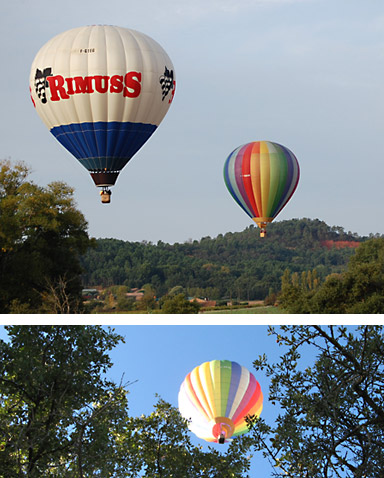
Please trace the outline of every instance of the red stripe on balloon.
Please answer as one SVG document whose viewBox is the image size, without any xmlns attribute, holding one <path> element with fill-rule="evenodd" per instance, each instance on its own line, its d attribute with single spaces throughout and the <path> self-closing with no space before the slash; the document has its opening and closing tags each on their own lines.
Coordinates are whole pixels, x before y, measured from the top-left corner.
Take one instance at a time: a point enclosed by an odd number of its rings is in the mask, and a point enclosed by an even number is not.
<svg viewBox="0 0 384 478">
<path fill-rule="evenodd" d="M 252 210 L 253 217 L 257 217 L 259 215 L 258 212 L 254 196 L 251 177 L 251 165 L 252 145 L 247 146 L 243 154 L 242 169 L 242 179 L 247 198 Z"/>
</svg>

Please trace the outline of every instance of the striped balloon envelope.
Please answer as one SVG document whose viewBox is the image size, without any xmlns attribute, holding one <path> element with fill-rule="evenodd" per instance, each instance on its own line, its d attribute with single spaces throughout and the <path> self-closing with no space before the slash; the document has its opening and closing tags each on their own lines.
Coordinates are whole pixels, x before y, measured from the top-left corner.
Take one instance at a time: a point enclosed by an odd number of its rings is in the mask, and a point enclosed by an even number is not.
<svg viewBox="0 0 384 478">
<path fill-rule="evenodd" d="M 244 367 L 235 362 L 226 360 L 213 360 L 196 367 L 187 375 L 180 388 L 178 397 L 179 409 L 182 416 L 189 421 L 189 429 L 199 437 L 209 442 L 223 443 L 234 437 L 246 433 L 248 429 L 245 419 L 249 414 L 259 416 L 262 410 L 263 395 L 259 384 L 253 375 Z"/>
<path fill-rule="evenodd" d="M 38 114 L 53 135 L 90 172 L 96 186 L 105 187 L 114 185 L 120 171 L 153 134 L 169 109 L 175 90 L 176 78 L 171 60 L 162 47 L 150 37 L 137 31 L 115 26 L 103 25 L 93 25 L 71 29 L 58 35 L 46 43 L 37 54 L 32 64 L 30 75 L 30 90 L 32 100 Z"/>
<path fill-rule="evenodd" d="M 261 229 L 260 235 L 263 237 L 266 233 L 266 225 L 271 222 L 281 211 L 290 199 L 297 187 L 300 175 L 300 170 L 298 162 L 294 154 L 287 148 L 279 144 L 267 141 L 257 141 L 240 146 L 231 153 L 226 160 L 224 167 L 224 178 L 227 188 L 234 199 L 239 205 L 257 224 Z"/>
</svg>

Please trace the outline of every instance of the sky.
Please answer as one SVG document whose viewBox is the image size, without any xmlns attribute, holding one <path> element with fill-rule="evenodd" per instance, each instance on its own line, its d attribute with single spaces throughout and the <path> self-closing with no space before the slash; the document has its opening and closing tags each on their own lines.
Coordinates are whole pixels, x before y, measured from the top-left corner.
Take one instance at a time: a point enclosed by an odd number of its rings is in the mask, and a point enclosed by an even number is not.
<svg viewBox="0 0 384 478">
<path fill-rule="evenodd" d="M 152 412 L 157 399 L 156 394 L 177 408 L 179 388 L 185 377 L 195 367 L 207 361 L 220 359 L 236 361 L 253 373 L 260 384 L 264 398 L 262 416 L 271 426 L 279 410 L 268 401 L 269 380 L 263 372 L 256 372 L 253 367 L 253 362 L 265 352 L 270 362 L 277 362 L 284 349 L 277 344 L 274 336 L 268 335 L 266 320 L 259 325 L 239 321 L 238 326 L 231 321 L 226 325 L 218 325 L 208 319 L 206 326 L 202 320 L 198 325 L 177 325 L 170 323 L 155 326 L 156 321 L 145 318 L 146 325 L 131 324 L 127 325 L 119 323 L 115 316 L 110 324 L 118 334 L 124 336 L 125 342 L 116 346 L 109 354 L 114 365 L 108 373 L 108 377 L 117 383 L 130 383 L 128 399 L 129 411 L 132 416 L 148 415 Z M 272 469 L 268 461 L 260 454 L 254 454 L 250 476 L 272 476 Z M 316 357 L 313 348 L 307 348 L 303 355 L 304 363 L 308 365 Z M 191 435 L 192 443 L 207 449 L 207 443 Z M 228 445 L 209 444 L 224 454 Z M 6 339 L 6 332 L 0 326 L 0 339 Z M 104 328 L 107 322 L 104 317 Z M 20 323 L 20 320 L 11 323 Z M 56 318 L 55 323 L 60 323 Z M 333 323 L 338 323 L 336 319 Z"/>
<path fill-rule="evenodd" d="M 126 343 L 119 346 L 110 354 L 114 365 L 110 375 L 119 383 L 123 372 L 125 380 L 138 381 L 129 387 L 130 393 L 128 397 L 130 413 L 134 416 L 151 413 L 157 400 L 156 393 L 163 399 L 177 407 L 179 388 L 185 377 L 195 367 L 207 361 L 221 359 L 236 361 L 250 370 L 259 382 L 264 396 L 264 408 L 261 415 L 267 420 L 276 417 L 276 409 L 267 403 L 269 380 L 264 375 L 253 370 L 253 363 L 262 353 L 268 353 L 272 360 L 277 360 L 280 350 L 273 337 L 267 335 L 267 326 L 202 325 L 198 326 L 169 325 L 151 326 L 118 325 L 115 330 L 125 336 Z M 251 476 L 271 476 L 272 469 L 268 461 L 260 455 L 255 455 L 252 461 Z M 206 450 L 211 446 L 224 454 L 229 445 L 209 444 L 191 434 L 192 443 Z"/>
<path fill-rule="evenodd" d="M 3 73 L 0 79 L 0 158 L 26 162 L 32 169 L 31 179 L 42 186 L 60 179 L 75 188 L 75 201 L 88 222 L 90 237 L 110 237 L 128 241 L 181 242 L 243 230 L 254 223 L 232 199 L 223 182 L 223 165 L 229 154 L 240 145 L 257 140 L 275 141 L 288 147 L 297 156 L 301 170 L 300 182 L 294 196 L 276 219 L 313 218 L 361 235 L 384 233 L 382 180 L 384 165 L 382 158 L 384 50 L 384 5 L 382 0 L 184 0 L 88 0 L 44 1 L 15 0 L 2 3 L 0 19 L 0 59 Z M 174 65 L 177 83 L 174 101 L 158 130 L 126 166 L 113 189 L 112 204 L 101 205 L 98 192 L 86 170 L 51 135 L 34 110 L 29 94 L 30 65 L 41 47 L 54 36 L 69 29 L 90 24 L 110 24 L 138 30 L 152 37 L 166 50 Z"/>
</svg>

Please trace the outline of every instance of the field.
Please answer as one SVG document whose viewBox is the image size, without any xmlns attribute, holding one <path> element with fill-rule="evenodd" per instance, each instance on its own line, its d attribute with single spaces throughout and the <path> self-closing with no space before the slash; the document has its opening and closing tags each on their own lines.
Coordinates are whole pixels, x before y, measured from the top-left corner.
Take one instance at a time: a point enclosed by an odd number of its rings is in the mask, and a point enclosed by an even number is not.
<svg viewBox="0 0 384 478">
<path fill-rule="evenodd" d="M 235 308 L 231 309 L 229 308 L 220 310 L 216 310 L 202 311 L 199 313 L 210 314 L 283 314 L 284 312 L 277 307 L 273 306 L 257 306 L 259 307 L 245 308 Z"/>
</svg>

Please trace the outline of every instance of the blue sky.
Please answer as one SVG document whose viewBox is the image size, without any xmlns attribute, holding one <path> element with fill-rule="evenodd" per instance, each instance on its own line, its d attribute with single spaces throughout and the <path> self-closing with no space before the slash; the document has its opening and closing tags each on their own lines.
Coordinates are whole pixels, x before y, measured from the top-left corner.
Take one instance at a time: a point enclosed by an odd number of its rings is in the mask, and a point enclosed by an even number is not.
<svg viewBox="0 0 384 478">
<path fill-rule="evenodd" d="M 1 112 L 0 119 L 0 157 L 26 161 L 33 169 L 32 179 L 42 185 L 60 179 L 74 187 L 77 204 L 88 220 L 90 236 L 112 237 L 130 241 L 179 242 L 241 230 L 253 223 L 231 198 L 224 185 L 222 170 L 226 157 L 239 145 L 256 140 L 270 140 L 283 144 L 294 152 L 301 166 L 301 178 L 297 191 L 277 220 L 306 217 L 316 218 L 359 234 L 384 233 L 382 176 L 384 171 L 381 140 L 383 135 L 384 7 L 382 0 L 197 0 L 139 0 L 93 0 L 41 1 L 16 0 L 2 4 L 0 22 L 2 75 L 0 81 Z M 85 169 L 50 134 L 35 112 L 29 97 L 28 84 L 31 62 L 41 46 L 56 34 L 75 27 L 90 24 L 113 24 L 142 31 L 160 43 L 172 59 L 176 71 L 177 87 L 173 104 L 158 130 L 124 169 L 114 190 L 110 206 L 100 204 L 98 192 Z"/>
<path fill-rule="evenodd" d="M 130 413 L 137 415 L 150 413 L 156 400 L 155 393 L 173 405 L 178 406 L 177 398 L 180 386 L 187 374 L 195 367 L 204 362 L 216 359 L 226 359 L 238 362 L 254 373 L 262 388 L 264 399 L 264 408 L 261 416 L 271 419 L 276 416 L 276 411 L 268 402 L 268 379 L 262 374 L 257 373 L 253 370 L 252 363 L 260 354 L 267 353 L 273 360 L 277 360 L 280 350 L 273 337 L 267 335 L 266 326 L 250 326 L 212 325 L 190 326 L 174 325 L 152 326 L 127 326 L 119 325 L 114 329 L 126 338 L 126 343 L 117 347 L 111 354 L 114 365 L 112 372 L 114 379 L 118 382 L 123 371 L 126 380 L 138 380 L 130 388 L 129 403 Z M 271 468 L 267 460 L 260 455 L 252 459 L 252 470 L 263 476 L 271 476 Z M 191 435 L 193 443 L 207 449 L 207 443 Z M 224 453 L 228 445 L 213 445 L 213 447 Z"/>
</svg>

